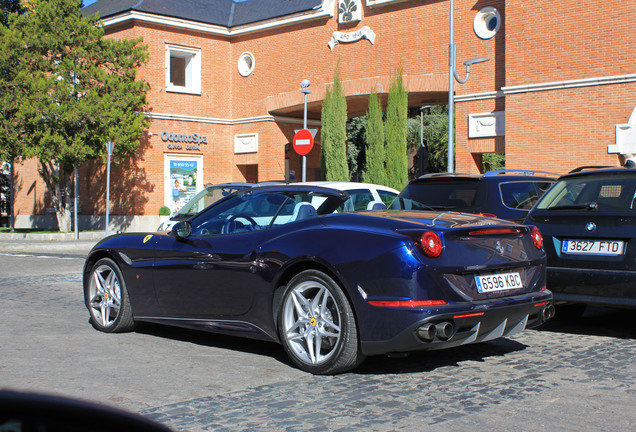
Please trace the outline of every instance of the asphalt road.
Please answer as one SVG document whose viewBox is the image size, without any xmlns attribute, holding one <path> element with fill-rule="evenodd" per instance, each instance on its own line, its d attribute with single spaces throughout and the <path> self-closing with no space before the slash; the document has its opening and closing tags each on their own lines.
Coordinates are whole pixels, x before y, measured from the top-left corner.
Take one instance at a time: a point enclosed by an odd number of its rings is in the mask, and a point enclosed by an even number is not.
<svg viewBox="0 0 636 432">
<path fill-rule="evenodd" d="M 110 405 L 140 413 L 179 431 L 383 431 L 408 430 L 455 431 L 475 430 L 508 431 L 558 430 L 563 431 L 636 431 L 636 312 L 592 309 L 580 321 L 566 324 L 553 321 L 536 330 L 528 330 L 512 338 L 448 350 L 418 353 L 404 358 L 373 357 L 350 373 L 327 377 L 310 375 L 293 368 L 279 345 L 186 330 L 144 325 L 132 334 L 105 334 L 92 329 L 83 302 L 81 276 L 84 251 L 59 254 L 0 252 L 0 388 L 57 394 Z"/>
</svg>

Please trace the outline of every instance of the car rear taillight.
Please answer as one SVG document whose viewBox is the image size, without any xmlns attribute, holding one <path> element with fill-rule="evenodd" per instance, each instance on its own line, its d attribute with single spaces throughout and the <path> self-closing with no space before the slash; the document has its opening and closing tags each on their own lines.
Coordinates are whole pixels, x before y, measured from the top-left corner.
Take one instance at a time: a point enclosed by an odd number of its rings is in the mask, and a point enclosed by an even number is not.
<svg viewBox="0 0 636 432">
<path fill-rule="evenodd" d="M 480 212 L 482 213 L 475 213 L 479 216 L 481 216 L 493 218 L 497 218 L 496 214 L 488 213 Z"/>
<path fill-rule="evenodd" d="M 534 246 L 538 249 L 540 250 L 542 248 L 543 244 L 543 238 L 541 233 L 539 229 L 535 226 L 533 226 L 531 230 L 531 234 Z"/>
<path fill-rule="evenodd" d="M 378 307 L 398 307 L 415 308 L 419 308 L 439 306 L 445 305 L 448 303 L 443 300 L 370 300 L 368 303 L 371 305 Z"/>
<path fill-rule="evenodd" d="M 425 231 L 422 235 L 420 241 L 420 245 L 422 250 L 427 257 L 432 258 L 436 258 L 440 256 L 442 252 L 443 248 L 443 244 L 441 238 L 436 232 L 432 231 Z"/>
<path fill-rule="evenodd" d="M 507 228 L 482 228 L 475 230 L 469 232 L 469 235 L 473 236 L 488 235 L 494 235 L 517 234 L 521 234 L 521 230 L 516 228 L 511 228 L 505 227 Z"/>
</svg>

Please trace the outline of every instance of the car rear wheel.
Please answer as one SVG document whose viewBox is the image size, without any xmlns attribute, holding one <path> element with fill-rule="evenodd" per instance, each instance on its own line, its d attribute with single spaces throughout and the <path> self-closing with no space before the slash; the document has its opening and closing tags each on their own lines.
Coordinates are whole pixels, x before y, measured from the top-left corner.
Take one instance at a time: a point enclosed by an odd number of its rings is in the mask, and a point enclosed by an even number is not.
<svg viewBox="0 0 636 432">
<path fill-rule="evenodd" d="M 295 276 L 288 285 L 283 296 L 281 311 L 279 317 L 279 332 L 281 340 L 290 358 L 300 369 L 316 374 L 333 374 L 352 369 L 365 358 L 360 352 L 355 318 L 350 304 L 342 290 L 334 280 L 322 272 L 314 270 L 307 270 Z"/>
<path fill-rule="evenodd" d="M 113 260 L 108 258 L 103 258 L 97 262 L 91 271 L 89 280 L 85 287 L 85 303 L 91 315 L 91 322 L 96 329 L 108 333 L 131 331 L 134 327 L 134 321 L 131 307 L 125 283 L 119 268 Z"/>
</svg>

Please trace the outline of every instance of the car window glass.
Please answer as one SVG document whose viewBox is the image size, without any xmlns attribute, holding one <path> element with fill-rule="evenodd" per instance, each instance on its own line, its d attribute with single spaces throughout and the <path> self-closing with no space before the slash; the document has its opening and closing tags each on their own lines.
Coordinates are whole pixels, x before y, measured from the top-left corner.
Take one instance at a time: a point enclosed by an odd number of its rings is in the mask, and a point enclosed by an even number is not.
<svg viewBox="0 0 636 432">
<path fill-rule="evenodd" d="M 430 210 L 445 210 L 472 211 L 480 208 L 485 205 L 487 198 L 487 185 L 481 181 L 430 181 L 425 182 L 415 182 L 410 184 L 399 194 L 398 198 L 393 203 L 391 207 L 395 209 Z"/>
<path fill-rule="evenodd" d="M 343 205 L 338 208 L 338 212 L 349 212 L 362 210 L 366 210 L 369 202 L 374 201 L 373 193 L 368 189 L 356 189 L 354 190 L 346 190 L 350 197 Z"/>
<path fill-rule="evenodd" d="M 280 208 L 290 199 L 282 194 L 270 193 L 255 194 L 251 193 L 243 193 L 222 202 L 212 207 L 192 220 L 192 226 L 191 235 L 215 235 L 232 234 L 262 230 L 268 228 Z"/>
<path fill-rule="evenodd" d="M 595 177 L 584 176 L 563 179 L 547 192 L 537 206 L 538 209 L 588 211 L 592 209 L 602 212 L 606 211 L 610 212 L 615 211 L 636 210 L 636 178 L 622 178 L 615 176 L 601 176 Z"/>
<path fill-rule="evenodd" d="M 535 187 L 534 182 L 507 182 L 499 184 L 501 199 L 504 205 L 507 207 L 515 209 L 530 209 L 535 204 L 538 199 L 539 195 Z"/>
<path fill-rule="evenodd" d="M 397 194 L 393 193 L 393 192 L 381 190 L 377 190 L 378 193 L 383 203 L 388 207 L 390 207 Z"/>
<path fill-rule="evenodd" d="M 243 189 L 245 187 L 223 186 L 209 186 L 198 193 L 185 205 L 179 210 L 177 214 L 182 215 L 189 215 L 189 216 L 197 214 L 210 205 L 238 190 Z"/>
</svg>

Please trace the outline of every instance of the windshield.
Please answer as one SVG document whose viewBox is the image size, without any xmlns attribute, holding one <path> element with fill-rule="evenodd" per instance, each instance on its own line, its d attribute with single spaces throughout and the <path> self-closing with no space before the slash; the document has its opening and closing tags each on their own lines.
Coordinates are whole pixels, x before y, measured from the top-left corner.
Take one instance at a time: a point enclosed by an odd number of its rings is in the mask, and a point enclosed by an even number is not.
<svg viewBox="0 0 636 432">
<path fill-rule="evenodd" d="M 219 186 L 209 186 L 198 193 L 176 213 L 176 215 L 183 216 L 192 216 L 197 214 L 210 205 L 229 195 L 234 192 L 247 188 L 247 186 L 229 185 Z"/>
<path fill-rule="evenodd" d="M 471 212 L 486 205 L 487 195 L 487 184 L 481 181 L 467 180 L 462 179 L 451 181 L 445 180 L 441 181 L 437 180 L 422 182 L 414 182 L 410 184 L 400 193 L 391 206 L 392 209 L 420 210 L 445 210 L 466 211 Z"/>
<path fill-rule="evenodd" d="M 196 216 L 192 221 L 191 230 L 191 235 L 223 235 L 263 230 L 288 224 L 313 217 L 334 212 L 337 207 L 342 204 L 343 197 L 311 191 L 258 191 L 252 190 L 235 195 L 210 207 Z"/>
<path fill-rule="evenodd" d="M 602 176 L 585 176 L 566 178 L 559 181 L 542 198 L 537 205 L 537 209 L 558 211 L 559 210 L 570 210 L 611 212 L 615 211 L 636 210 L 636 177 L 621 177 L 614 175 L 604 175 Z"/>
</svg>

